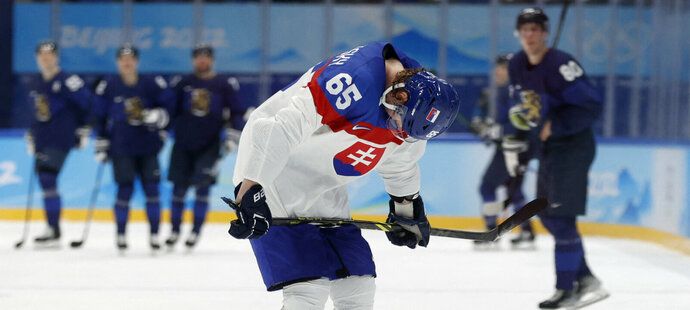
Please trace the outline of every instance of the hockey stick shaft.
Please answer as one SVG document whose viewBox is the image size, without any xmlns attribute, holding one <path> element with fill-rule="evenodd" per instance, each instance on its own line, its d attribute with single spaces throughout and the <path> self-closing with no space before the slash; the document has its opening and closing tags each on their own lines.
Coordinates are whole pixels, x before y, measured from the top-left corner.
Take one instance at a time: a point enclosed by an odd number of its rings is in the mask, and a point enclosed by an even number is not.
<svg viewBox="0 0 690 310">
<path fill-rule="evenodd" d="M 562 7 L 556 32 L 553 44 L 552 43 L 552 48 L 556 48 L 558 45 L 565 20 L 567 13 L 571 0 L 564 0 L 564 3 Z"/>
<path fill-rule="evenodd" d="M 89 232 L 98 195 L 101 185 L 102 177 L 105 165 L 105 163 L 100 163 L 97 169 L 96 179 L 92 191 L 86 217 L 85 224 L 81 240 L 77 241 L 73 241 L 70 245 L 72 247 L 78 247 L 82 245 L 86 240 Z"/>
<path fill-rule="evenodd" d="M 474 240 L 493 241 L 543 210 L 547 207 L 548 203 L 546 199 L 540 198 L 532 201 L 525 205 L 517 212 L 490 231 L 480 232 L 448 229 L 432 228 L 431 233 L 432 236 L 448 237 L 453 238 Z M 305 224 L 312 224 L 326 226 L 336 226 L 350 224 L 354 225 L 362 229 L 375 230 L 380 230 L 386 232 L 397 229 L 404 229 L 398 225 L 382 222 L 361 220 L 339 219 L 313 218 L 272 218 L 272 224 L 279 226 Z"/>
<path fill-rule="evenodd" d="M 31 169 L 29 173 L 29 184 L 27 200 L 25 213 L 24 224 L 23 232 L 20 240 L 15 244 L 15 248 L 21 248 L 28 236 L 32 212 L 33 191 L 34 185 L 34 180 L 36 172 L 35 169 L 36 168 L 35 159 L 32 158 L 33 161 Z"/>
</svg>

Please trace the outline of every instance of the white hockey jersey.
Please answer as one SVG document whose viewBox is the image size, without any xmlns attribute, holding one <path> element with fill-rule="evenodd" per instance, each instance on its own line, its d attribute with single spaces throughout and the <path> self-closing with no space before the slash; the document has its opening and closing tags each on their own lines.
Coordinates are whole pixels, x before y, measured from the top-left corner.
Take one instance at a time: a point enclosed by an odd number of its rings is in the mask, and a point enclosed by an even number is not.
<svg viewBox="0 0 690 310">
<path fill-rule="evenodd" d="M 238 185 L 245 178 L 262 184 L 265 191 L 268 204 L 274 217 L 307 217 L 350 218 L 347 193 L 347 184 L 375 169 L 383 179 L 387 192 L 392 195 L 403 196 L 417 193 L 420 188 L 420 174 L 417 162 L 424 153 L 426 141 L 407 143 L 396 137 L 386 126 L 388 116 L 383 106 L 379 106 L 379 100 L 385 89 L 385 69 L 383 51 L 395 52 L 405 68 L 416 68 L 420 65 L 386 43 L 373 43 L 359 47 L 317 64 L 292 84 L 275 94 L 252 113 L 241 135 L 233 182 Z"/>
</svg>

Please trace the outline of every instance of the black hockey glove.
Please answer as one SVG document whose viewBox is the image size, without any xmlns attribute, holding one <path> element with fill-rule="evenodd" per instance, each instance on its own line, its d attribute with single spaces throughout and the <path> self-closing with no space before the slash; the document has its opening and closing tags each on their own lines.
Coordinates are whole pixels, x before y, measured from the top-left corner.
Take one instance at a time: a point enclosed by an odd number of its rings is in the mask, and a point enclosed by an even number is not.
<svg viewBox="0 0 690 310">
<path fill-rule="evenodd" d="M 430 237 L 430 225 L 425 214 L 423 202 L 419 193 L 404 197 L 391 196 L 389 203 L 389 207 L 390 211 L 387 218 L 386 223 L 398 224 L 399 226 L 385 233 L 390 242 L 399 246 L 406 246 L 413 249 L 418 245 L 425 247 L 428 245 Z"/>
<path fill-rule="evenodd" d="M 264 191 L 261 185 L 257 184 L 249 189 L 244 195 L 241 204 L 237 204 L 231 199 L 224 197 L 220 198 L 231 207 L 236 213 L 237 219 L 232 221 L 228 233 L 238 239 L 255 239 L 260 237 L 267 233 L 272 222 L 272 218 L 270 210 L 266 202 Z M 235 189 L 235 196 L 237 196 L 241 183 Z"/>
</svg>

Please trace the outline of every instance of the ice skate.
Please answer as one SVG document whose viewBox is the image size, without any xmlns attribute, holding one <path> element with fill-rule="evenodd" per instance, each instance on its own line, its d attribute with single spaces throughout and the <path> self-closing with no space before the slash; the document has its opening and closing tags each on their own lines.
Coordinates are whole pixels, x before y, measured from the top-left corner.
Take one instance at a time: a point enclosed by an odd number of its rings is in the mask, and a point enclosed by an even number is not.
<svg viewBox="0 0 690 310">
<path fill-rule="evenodd" d="M 43 233 L 35 238 L 34 241 L 37 247 L 44 248 L 58 248 L 60 244 L 59 245 L 60 236 L 60 232 L 59 228 L 55 228 L 48 225 Z"/>
<path fill-rule="evenodd" d="M 160 245 L 159 239 L 157 234 L 151 234 L 149 240 L 149 244 L 152 250 L 153 251 L 155 252 L 159 250 L 161 246 Z"/>
<path fill-rule="evenodd" d="M 172 232 L 170 236 L 166 239 L 165 243 L 168 248 L 172 249 L 179 239 L 179 232 Z"/>
<path fill-rule="evenodd" d="M 516 250 L 532 250 L 536 249 L 535 242 L 535 236 L 533 232 L 528 230 L 522 230 L 516 237 L 510 240 L 511 245 L 511 249 Z"/>
<path fill-rule="evenodd" d="M 576 304 L 578 300 L 578 296 L 576 293 L 575 289 L 569 290 L 560 290 L 560 289 L 555 292 L 553 296 L 539 304 L 539 309 L 576 309 L 573 308 Z"/>
<path fill-rule="evenodd" d="M 588 275 L 578 279 L 577 284 L 576 292 L 578 299 L 577 303 L 573 307 L 567 309 L 579 309 L 590 305 L 603 300 L 607 298 L 610 294 L 605 290 L 602 287 L 601 281 L 592 275 Z"/>
<path fill-rule="evenodd" d="M 185 242 L 185 244 L 188 249 L 192 249 L 196 244 L 197 243 L 199 238 L 199 234 L 195 232 L 192 232 L 189 236 Z"/>
<path fill-rule="evenodd" d="M 116 237 L 116 245 L 119 251 L 122 253 L 126 250 L 127 250 L 128 247 L 125 235 L 123 234 L 118 234 Z"/>
</svg>

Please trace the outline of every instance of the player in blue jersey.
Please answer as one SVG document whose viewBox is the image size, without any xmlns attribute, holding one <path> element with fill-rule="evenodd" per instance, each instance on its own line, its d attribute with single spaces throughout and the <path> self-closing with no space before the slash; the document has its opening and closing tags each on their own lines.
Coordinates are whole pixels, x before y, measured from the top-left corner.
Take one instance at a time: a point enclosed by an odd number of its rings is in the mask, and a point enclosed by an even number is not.
<svg viewBox="0 0 690 310">
<path fill-rule="evenodd" d="M 94 109 L 98 137 L 96 143 L 96 159 L 101 162 L 112 160 L 114 176 L 118 188 L 114 210 L 117 226 L 116 246 L 121 250 L 127 249 L 125 232 L 129 214 L 129 203 L 134 190 L 134 181 L 138 176 L 146 197 L 146 213 L 150 226 L 149 244 L 153 250 L 159 249 L 158 233 L 160 218 L 159 187 L 160 171 L 157 155 L 163 145 L 162 131 L 168 124 L 170 110 L 174 102 L 174 94 L 160 75 L 153 78 L 139 75 L 137 70 L 138 64 L 138 50 L 127 43 L 117 50 L 117 64 L 119 75 L 101 81 L 96 88 L 97 100 Z"/>
<path fill-rule="evenodd" d="M 511 60 L 509 64 L 512 97 L 517 104 L 510 109 L 511 122 L 517 129 L 538 131 L 541 142 L 540 161 L 538 180 L 538 196 L 547 198 L 552 206 L 539 216 L 543 224 L 555 240 L 556 293 L 538 305 L 543 309 L 557 309 L 582 306 L 605 298 L 608 294 L 601 287 L 601 283 L 592 273 L 586 261 L 582 241 L 576 225 L 578 215 L 586 214 L 588 172 L 595 156 L 595 143 L 592 126 L 601 113 L 602 99 L 600 94 L 591 83 L 579 63 L 567 53 L 547 46 L 548 30 L 548 18 L 540 8 L 523 9 L 517 18 L 516 29 L 522 48 Z M 518 170 L 519 166 L 515 160 L 509 169 Z"/>
<path fill-rule="evenodd" d="M 239 141 L 240 132 L 245 122 L 245 109 L 236 98 L 236 93 L 239 89 L 238 79 L 225 77 L 216 74 L 213 69 L 214 59 L 214 50 L 210 45 L 200 44 L 192 50 L 192 60 L 194 73 L 181 78 L 174 78 L 171 84 L 177 96 L 177 102 L 171 118 L 175 136 L 175 142 L 171 155 L 168 179 L 174 183 L 171 211 L 172 232 L 165 244 L 171 247 L 178 241 L 186 193 L 190 186 L 195 188 L 195 199 L 193 209 L 193 227 L 184 245 L 190 248 L 196 244 L 207 213 L 210 187 L 215 184 L 218 172 L 218 163 L 223 155 L 235 150 Z"/>
<path fill-rule="evenodd" d="M 38 44 L 35 52 L 37 64 L 41 75 L 40 80 L 31 86 L 30 97 L 34 112 L 34 119 L 30 129 L 26 136 L 28 153 L 35 156 L 35 168 L 43 194 L 44 207 L 48 225 L 46 231 L 35 239 L 36 244 L 51 245 L 58 243 L 61 233 L 60 228 L 61 198 L 58 191 L 57 179 L 69 151 L 74 147 L 83 147 L 87 142 L 89 131 L 85 126 L 93 96 L 84 85 L 83 80 L 76 75 L 70 75 L 62 71 L 59 66 L 58 47 L 54 41 L 45 41 Z"/>
<path fill-rule="evenodd" d="M 382 178 L 390 198 L 387 222 L 399 224 L 401 228 L 385 234 L 394 245 L 411 247 L 428 246 L 430 229 L 420 192 L 420 173 L 417 162 L 424 153 L 426 141 L 444 132 L 456 117 L 459 107 L 459 96 L 450 84 L 422 69 L 419 63 L 388 43 L 373 43 L 352 49 L 322 62 L 311 68 L 297 80 L 272 96 L 253 112 L 242 132 L 233 179 L 236 201 L 223 198 L 236 212 L 238 219 L 231 222 L 229 232 L 234 238 L 249 238 L 265 284 L 269 291 L 283 290 L 283 309 L 321 309 L 330 295 L 336 309 L 373 309 L 376 272 L 370 247 L 356 226 L 321 227 L 309 224 L 271 226 L 273 217 L 301 217 L 350 218 L 347 184 L 375 169 Z"/>
<path fill-rule="evenodd" d="M 493 75 L 497 87 L 494 108 L 495 118 L 490 115 L 490 97 L 488 90 L 483 92 L 476 106 L 471 125 L 474 132 L 488 144 L 494 144 L 496 148 L 493 156 L 483 175 L 479 190 L 482 198 L 482 214 L 486 227 L 490 230 L 496 227 L 498 215 L 504 210 L 503 201 L 498 201 L 496 193 L 499 187 L 505 186 L 508 195 L 513 208 L 518 208 L 525 204 L 525 199 L 522 189 L 522 176 L 511 176 L 506 168 L 501 142 L 504 136 L 510 137 L 516 134 L 516 130 L 510 123 L 508 112 L 511 106 L 508 89 L 509 80 L 508 73 L 508 64 L 511 54 L 506 54 L 497 56 Z M 534 237 L 530 219 L 521 225 L 521 233 L 511 241 L 512 248 L 533 247 Z M 494 249 L 498 247 L 498 242 L 484 241 L 474 241 L 475 249 L 482 250 Z M 525 163 L 531 159 L 531 150 L 520 154 L 520 160 Z"/>
</svg>

